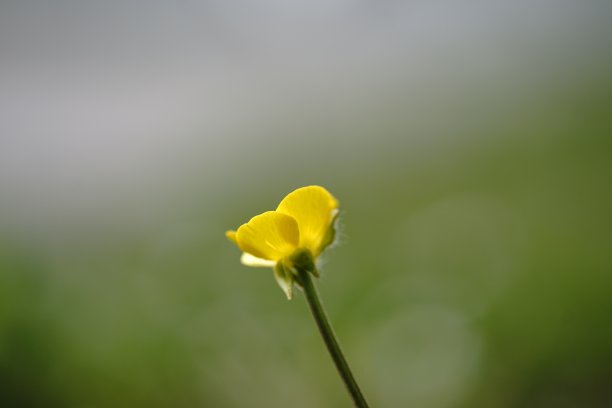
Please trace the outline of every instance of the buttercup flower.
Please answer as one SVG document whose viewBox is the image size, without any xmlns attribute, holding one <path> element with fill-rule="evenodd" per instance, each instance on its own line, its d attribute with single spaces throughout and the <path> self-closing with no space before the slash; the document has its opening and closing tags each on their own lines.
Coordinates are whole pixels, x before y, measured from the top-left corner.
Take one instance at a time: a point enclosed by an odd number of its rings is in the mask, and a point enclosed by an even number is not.
<svg viewBox="0 0 612 408">
<path fill-rule="evenodd" d="M 297 273 L 296 268 L 303 268 L 316 275 L 314 263 L 326 247 L 333 242 L 335 234 L 334 224 L 337 216 L 339 203 L 325 188 L 318 186 L 307 186 L 293 191 L 282 200 L 275 211 L 268 211 L 254 217 L 235 231 L 227 231 L 225 235 L 243 251 L 241 262 L 245 265 L 255 267 L 273 267 L 275 279 L 290 300 L 292 296 L 293 284 L 296 280 Z"/>
</svg>

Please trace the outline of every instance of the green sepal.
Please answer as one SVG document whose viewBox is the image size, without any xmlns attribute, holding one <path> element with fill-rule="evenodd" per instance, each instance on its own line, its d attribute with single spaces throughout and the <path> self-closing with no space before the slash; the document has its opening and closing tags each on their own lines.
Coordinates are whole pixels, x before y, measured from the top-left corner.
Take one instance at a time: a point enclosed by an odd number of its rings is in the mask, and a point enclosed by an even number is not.
<svg viewBox="0 0 612 408">
<path fill-rule="evenodd" d="M 331 220 L 330 225 L 323 240 L 321 242 L 318 253 L 322 253 L 328 246 L 334 243 L 336 236 L 339 211 L 335 210 Z"/>
<path fill-rule="evenodd" d="M 317 277 L 320 277 L 316 267 L 313 256 L 310 250 L 303 248 L 293 253 L 290 258 L 291 263 L 296 270 L 303 270 L 307 271 Z"/>
<path fill-rule="evenodd" d="M 285 265 L 283 261 L 278 261 L 273 269 L 275 278 L 278 284 L 283 291 L 286 295 L 289 301 L 291 300 L 293 295 L 293 285 L 295 278 L 289 267 Z"/>
</svg>

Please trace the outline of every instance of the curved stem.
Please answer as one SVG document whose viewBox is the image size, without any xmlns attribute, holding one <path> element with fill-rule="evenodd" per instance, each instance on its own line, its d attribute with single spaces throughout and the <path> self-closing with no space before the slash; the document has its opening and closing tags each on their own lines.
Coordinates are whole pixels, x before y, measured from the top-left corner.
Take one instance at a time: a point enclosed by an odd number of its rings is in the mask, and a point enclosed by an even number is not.
<svg viewBox="0 0 612 408">
<path fill-rule="evenodd" d="M 316 289 L 307 270 L 298 268 L 298 281 L 303 288 L 307 300 L 311 311 L 328 350 L 340 375 L 346 386 L 357 408 L 367 408 L 368 405 L 360 389 L 353 376 L 346 360 L 343 354 L 334 332 L 321 303 Z"/>
</svg>

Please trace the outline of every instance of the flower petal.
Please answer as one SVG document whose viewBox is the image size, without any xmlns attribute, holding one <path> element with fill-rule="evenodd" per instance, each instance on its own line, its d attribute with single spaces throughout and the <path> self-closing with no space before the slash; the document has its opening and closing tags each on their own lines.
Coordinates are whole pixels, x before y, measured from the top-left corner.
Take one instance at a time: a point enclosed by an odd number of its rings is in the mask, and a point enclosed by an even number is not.
<svg viewBox="0 0 612 408">
<path fill-rule="evenodd" d="M 236 238 L 236 231 L 231 230 L 227 230 L 225 234 L 227 238 L 233 242 L 237 245 L 238 245 Z"/>
<path fill-rule="evenodd" d="M 337 200 L 324 188 L 319 186 L 308 186 L 296 190 L 287 195 L 281 202 L 276 211 L 293 217 L 297 222 L 299 228 L 300 240 L 299 247 L 305 247 L 311 250 L 315 257 L 319 255 L 329 238 L 328 232 L 334 220 L 339 204 Z"/>
<path fill-rule="evenodd" d="M 275 267 L 276 261 L 259 258 L 247 252 L 243 252 L 241 259 L 241 264 L 252 267 Z"/>
<path fill-rule="evenodd" d="M 299 232 L 296 220 L 285 214 L 273 211 L 269 211 L 254 217 L 247 223 L 242 225 L 238 230 L 236 234 L 236 239 L 239 247 L 244 251 L 258 258 L 275 261 L 289 255 L 296 249 L 299 242 Z"/>
</svg>

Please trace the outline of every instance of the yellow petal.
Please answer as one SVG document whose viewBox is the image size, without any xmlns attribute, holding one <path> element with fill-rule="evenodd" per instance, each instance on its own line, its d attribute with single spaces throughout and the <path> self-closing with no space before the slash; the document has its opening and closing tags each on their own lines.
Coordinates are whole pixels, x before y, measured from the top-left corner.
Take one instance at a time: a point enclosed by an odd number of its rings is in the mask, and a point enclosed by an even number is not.
<svg viewBox="0 0 612 408">
<path fill-rule="evenodd" d="M 242 225 L 238 230 L 236 234 L 236 239 L 239 247 L 244 251 L 258 258 L 275 261 L 289 255 L 296 249 L 299 242 L 299 232 L 296 220 L 285 214 L 273 211 L 269 211 L 254 217 L 247 223 Z"/>
<path fill-rule="evenodd" d="M 315 257 L 319 255 L 326 240 L 336 214 L 339 203 L 325 188 L 318 186 L 308 186 L 296 190 L 287 195 L 281 202 L 276 211 L 288 215 L 296 220 L 299 228 L 300 240 L 299 247 L 305 247 L 311 250 Z"/>
<path fill-rule="evenodd" d="M 225 234 L 227 238 L 233 242 L 237 245 L 238 245 L 236 238 L 236 231 L 231 230 L 227 230 Z"/>
<path fill-rule="evenodd" d="M 243 251 L 241 258 L 241 264 L 252 267 L 275 267 L 276 261 L 259 258 L 253 255 Z"/>
</svg>

